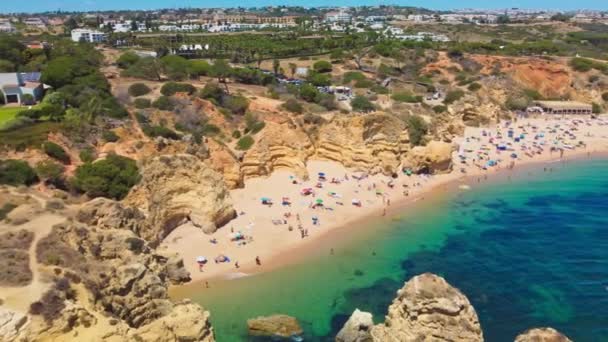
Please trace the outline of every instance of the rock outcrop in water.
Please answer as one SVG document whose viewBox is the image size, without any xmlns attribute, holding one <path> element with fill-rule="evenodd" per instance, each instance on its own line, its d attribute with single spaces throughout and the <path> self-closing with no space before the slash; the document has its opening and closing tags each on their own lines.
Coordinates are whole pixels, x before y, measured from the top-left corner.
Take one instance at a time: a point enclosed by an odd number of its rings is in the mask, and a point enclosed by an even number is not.
<svg viewBox="0 0 608 342">
<path fill-rule="evenodd" d="M 142 209 L 147 215 L 145 226 L 140 232 L 141 237 L 156 245 L 173 230 L 178 226 L 188 221 L 200 228 L 208 234 L 213 232 L 235 217 L 236 213 L 232 205 L 231 198 L 222 176 L 196 157 L 188 154 L 178 154 L 176 155 L 161 155 L 144 162 L 142 168 L 142 180 L 129 194 L 125 203 Z"/>
<path fill-rule="evenodd" d="M 516 337 L 515 342 L 572 342 L 569 338 L 552 328 L 535 328 L 527 331 L 521 334 Z"/>
<path fill-rule="evenodd" d="M 372 314 L 367 312 L 360 311 L 359 309 L 356 309 L 340 331 L 336 337 L 336 342 L 374 342 L 371 334 L 371 330 L 373 326 Z"/>
<path fill-rule="evenodd" d="M 285 315 L 273 315 L 271 316 L 254 318 L 247 321 L 248 330 L 250 335 L 257 336 L 272 336 L 289 337 L 302 334 L 303 331 L 297 319 L 293 317 Z"/>
<path fill-rule="evenodd" d="M 426 272 L 409 280 L 397 293 L 397 297 L 389 307 L 387 316 L 384 324 L 373 326 L 371 334 L 374 341 L 423 341 L 432 336 L 435 340 L 456 341 L 483 341 L 483 335 L 476 312 L 466 296 L 446 282 L 444 278 Z"/>
<path fill-rule="evenodd" d="M 389 307 L 385 322 L 377 325 L 373 325 L 371 314 L 356 309 L 335 338 L 336 342 L 408 342 L 431 341 L 465 341 L 469 342 L 484 341 L 483 334 L 476 312 L 466 296 L 446 282 L 444 278 L 430 273 L 426 273 L 412 278 L 397 292 L 397 296 Z M 516 337 L 515 342 L 573 342 L 565 336 L 552 328 L 535 328 L 527 331 Z"/>
</svg>

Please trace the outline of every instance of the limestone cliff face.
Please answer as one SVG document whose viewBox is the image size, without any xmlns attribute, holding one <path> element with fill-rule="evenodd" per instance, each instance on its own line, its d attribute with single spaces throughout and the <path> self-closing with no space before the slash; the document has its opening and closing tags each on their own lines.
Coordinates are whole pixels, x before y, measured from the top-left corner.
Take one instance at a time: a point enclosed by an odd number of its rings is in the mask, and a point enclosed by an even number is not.
<svg viewBox="0 0 608 342">
<path fill-rule="evenodd" d="M 176 227 L 188 221 L 199 227 L 206 233 L 211 233 L 235 217 L 235 213 L 229 193 L 226 187 L 222 176 L 197 157 L 186 154 L 156 156 L 142 163 L 142 180 L 129 194 L 125 200 L 127 204 L 137 207 L 147 213 L 145 228 L 140 231 L 140 235 L 154 245 L 161 241 Z"/>
<path fill-rule="evenodd" d="M 241 170 L 244 178 L 251 178 L 261 176 L 268 175 L 277 169 L 286 168 L 293 170 L 299 177 L 306 178 L 306 168 L 305 163 L 309 156 L 313 154 L 314 148 L 309 136 L 299 127 L 289 120 L 284 122 L 267 122 L 265 128 L 257 135 L 255 143 L 252 148 L 244 153 L 241 165 Z"/>
<path fill-rule="evenodd" d="M 319 127 L 318 139 L 315 144 L 316 146 L 315 157 L 338 162 L 350 168 L 373 173 L 382 173 L 389 174 L 397 171 L 403 157 L 409 149 L 409 139 L 404 122 L 394 116 L 382 113 L 376 113 L 363 116 L 353 116 L 337 117 L 329 123 Z"/>
</svg>

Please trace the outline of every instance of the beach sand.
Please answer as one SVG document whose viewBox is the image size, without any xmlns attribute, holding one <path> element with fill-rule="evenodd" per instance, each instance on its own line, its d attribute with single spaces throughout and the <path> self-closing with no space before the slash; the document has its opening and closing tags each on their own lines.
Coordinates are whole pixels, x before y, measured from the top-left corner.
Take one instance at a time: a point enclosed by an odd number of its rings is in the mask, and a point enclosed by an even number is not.
<svg viewBox="0 0 608 342">
<path fill-rule="evenodd" d="M 395 179 L 382 175 L 371 175 L 359 180 L 354 177 L 365 173 L 346 169 L 338 163 L 328 161 L 312 160 L 306 165 L 311 179 L 307 181 L 299 180 L 288 170 L 278 170 L 268 177 L 246 180 L 244 188 L 232 190 L 231 195 L 239 217 L 209 236 L 189 223 L 179 227 L 166 238 L 161 247 L 181 254 L 194 282 L 203 282 L 218 278 L 229 279 L 267 271 L 293 263 L 307 253 L 315 253 L 316 240 L 341 234 L 348 234 L 349 228 L 369 220 L 386 219 L 397 214 L 412 201 L 420 201 L 436 192 L 446 191 L 448 183 L 458 183 L 456 189 L 465 191 L 490 174 L 531 163 L 546 163 L 608 150 L 608 117 L 592 120 L 577 118 L 522 119 L 510 125 L 514 137 L 509 137 L 509 128 L 504 123 L 492 128 L 467 128 L 463 137 L 457 140 L 459 150 L 453 153 L 453 169 L 450 173 L 435 175 L 400 175 Z M 231 261 L 220 263 L 213 262 L 218 255 L 226 255 Z M 209 261 L 200 269 L 196 261 L 198 256 L 203 256 Z M 315 194 L 305 196 L 300 193 L 303 188 L 312 188 Z M 273 206 L 262 205 L 261 198 L 273 199 Z M 246 239 L 231 241 L 236 232 L 242 234 Z M 290 198 L 291 206 L 282 205 L 282 197 Z M 326 181 L 318 182 L 319 172 L 325 173 Z M 362 202 L 360 207 L 351 204 L 353 198 Z M 318 199 L 323 201 L 322 207 L 313 208 Z M 521 134 L 525 134 L 524 140 L 514 141 Z M 496 162 L 495 166 L 488 166 L 489 161 Z M 313 224 L 313 217 L 317 218 L 318 224 Z M 559 148 L 551 153 L 551 146 Z M 339 183 L 331 182 L 332 178 L 338 179 Z M 498 150 L 498 144 L 507 150 Z M 262 264 L 256 265 L 256 256 Z M 321 182 L 322 188 L 316 186 Z"/>
</svg>

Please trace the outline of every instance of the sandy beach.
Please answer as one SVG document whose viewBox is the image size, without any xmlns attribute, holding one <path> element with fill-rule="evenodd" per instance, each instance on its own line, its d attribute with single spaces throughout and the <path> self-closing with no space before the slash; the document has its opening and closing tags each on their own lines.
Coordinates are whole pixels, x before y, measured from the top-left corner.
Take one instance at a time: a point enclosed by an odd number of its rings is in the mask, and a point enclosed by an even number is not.
<svg viewBox="0 0 608 342">
<path fill-rule="evenodd" d="M 454 142 L 460 147 L 452 154 L 453 166 L 452 172 L 438 175 L 407 175 L 404 171 L 395 178 L 382 175 L 370 175 L 345 168 L 335 162 L 314 160 L 308 162 L 309 181 L 298 179 L 288 170 L 278 170 L 268 177 L 246 180 L 244 188 L 232 190 L 231 194 L 238 217 L 211 235 L 204 234 L 200 229 L 188 224 L 179 227 L 166 238 L 161 247 L 181 254 L 194 282 L 202 282 L 219 278 L 228 279 L 268 271 L 276 267 L 287 265 L 294 259 L 293 253 L 296 249 L 299 256 L 315 249 L 315 241 L 337 230 L 347 235 L 349 227 L 362 222 L 397 215 L 409 202 L 422 200 L 436 190 L 451 182 L 456 183 L 462 191 L 475 186 L 475 179 L 500 171 L 532 163 L 541 163 L 608 151 L 608 117 L 590 120 L 586 118 L 552 118 L 546 116 L 538 119 L 521 119 L 514 123 L 503 123 L 490 128 L 467 128 L 463 137 Z M 203 256 L 207 261 L 201 268 L 196 261 Z"/>
</svg>

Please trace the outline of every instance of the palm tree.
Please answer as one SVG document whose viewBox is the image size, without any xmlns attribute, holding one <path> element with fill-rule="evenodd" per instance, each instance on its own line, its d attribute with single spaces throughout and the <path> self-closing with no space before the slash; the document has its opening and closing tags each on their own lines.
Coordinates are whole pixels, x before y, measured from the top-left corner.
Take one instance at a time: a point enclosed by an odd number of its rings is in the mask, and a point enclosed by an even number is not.
<svg viewBox="0 0 608 342">
<path fill-rule="evenodd" d="M 295 73 L 297 69 L 297 65 L 294 63 L 290 63 L 288 64 L 290 71 L 292 79 L 295 75 Z"/>
</svg>

